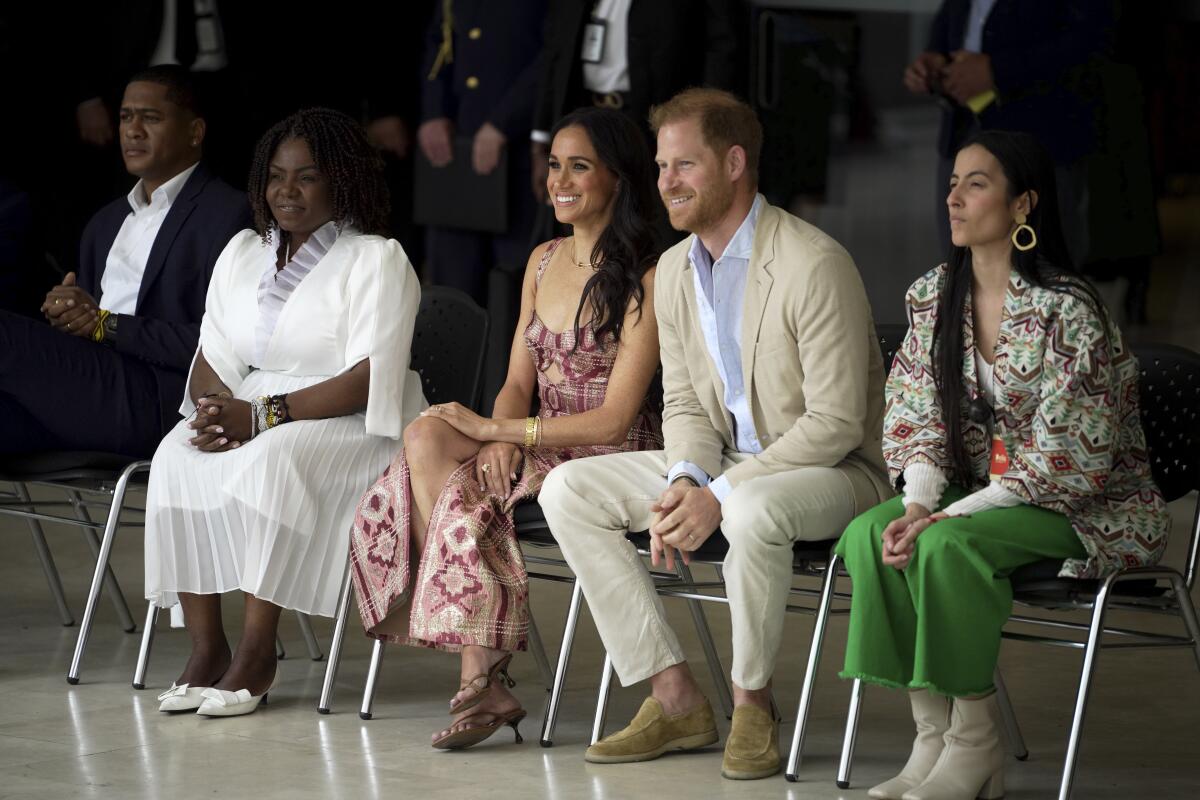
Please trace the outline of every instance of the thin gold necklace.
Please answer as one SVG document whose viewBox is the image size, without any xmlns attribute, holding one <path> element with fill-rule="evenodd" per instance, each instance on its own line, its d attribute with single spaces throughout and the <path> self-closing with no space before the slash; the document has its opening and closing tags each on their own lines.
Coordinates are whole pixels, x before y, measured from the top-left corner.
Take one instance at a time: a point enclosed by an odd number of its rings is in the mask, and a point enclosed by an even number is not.
<svg viewBox="0 0 1200 800">
<path fill-rule="evenodd" d="M 581 262 L 577 260 L 576 243 L 574 238 L 572 236 L 572 255 L 571 259 L 576 266 L 582 268 L 587 268 L 589 267 L 594 270 L 596 269 L 596 264 L 592 262 Z"/>
</svg>

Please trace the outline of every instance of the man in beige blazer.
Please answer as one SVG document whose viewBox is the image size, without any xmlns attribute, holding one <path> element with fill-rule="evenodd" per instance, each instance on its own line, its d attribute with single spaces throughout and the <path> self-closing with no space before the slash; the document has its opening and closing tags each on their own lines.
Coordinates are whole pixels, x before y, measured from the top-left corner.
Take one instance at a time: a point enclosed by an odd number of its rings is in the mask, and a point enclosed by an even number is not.
<svg viewBox="0 0 1200 800">
<path fill-rule="evenodd" d="M 751 108 L 724 91 L 691 88 L 654 110 L 651 121 L 657 135 L 658 186 L 674 227 L 694 234 L 664 253 L 658 264 L 654 297 L 663 366 L 665 450 L 624 453 L 568 462 L 548 474 L 539 501 L 564 555 L 579 580 L 602 638 L 623 686 L 649 678 L 652 692 L 629 727 L 588 748 L 587 761 L 606 763 L 647 760 L 670 750 L 699 748 L 718 740 L 712 710 L 693 678 L 649 576 L 624 534 L 650 530 L 653 562 L 687 556 L 713 534 L 725 536 L 729 547 L 724 566 L 732 624 L 735 711 L 721 770 L 727 778 L 759 778 L 779 770 L 778 729 L 770 714 L 770 687 L 792 575 L 793 542 L 837 538 L 852 518 L 891 495 L 881 452 L 884 374 L 865 290 L 853 261 L 840 245 L 820 230 L 769 204 L 756 192 L 762 129 Z"/>
</svg>

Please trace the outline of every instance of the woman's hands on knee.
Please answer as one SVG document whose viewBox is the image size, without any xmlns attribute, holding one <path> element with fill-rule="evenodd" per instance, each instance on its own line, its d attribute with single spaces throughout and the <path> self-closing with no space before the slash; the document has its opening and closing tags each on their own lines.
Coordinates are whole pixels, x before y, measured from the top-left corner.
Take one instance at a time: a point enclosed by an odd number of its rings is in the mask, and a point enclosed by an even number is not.
<svg viewBox="0 0 1200 800">
<path fill-rule="evenodd" d="M 202 396 L 198 401 L 195 417 L 188 423 L 188 427 L 194 431 L 196 435 L 189 439 L 189 444 L 204 452 L 221 452 L 239 447 L 242 442 L 250 438 L 249 403 L 231 397 L 225 393 L 214 396 Z"/>
<path fill-rule="evenodd" d="M 511 488 L 517 479 L 517 473 L 523 458 L 523 449 L 517 445 L 503 442 L 488 442 L 478 452 L 475 463 L 475 473 L 481 491 L 488 492 L 505 499 L 511 494 Z"/>
<path fill-rule="evenodd" d="M 882 560 L 884 564 L 903 571 L 910 562 L 916 539 L 922 532 L 935 522 L 947 518 L 943 512 L 931 513 L 923 506 L 913 503 L 907 507 L 904 516 L 892 521 L 882 532 Z"/>
</svg>

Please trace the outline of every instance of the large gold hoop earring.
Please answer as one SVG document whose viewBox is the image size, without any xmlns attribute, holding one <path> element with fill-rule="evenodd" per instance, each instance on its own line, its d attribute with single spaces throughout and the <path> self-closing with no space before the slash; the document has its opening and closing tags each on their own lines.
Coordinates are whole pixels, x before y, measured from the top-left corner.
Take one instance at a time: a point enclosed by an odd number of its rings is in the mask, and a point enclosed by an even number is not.
<svg viewBox="0 0 1200 800">
<path fill-rule="evenodd" d="M 1037 244 L 1037 238 L 1036 233 L 1033 228 L 1026 223 L 1026 214 L 1018 214 L 1015 219 L 1017 226 L 1013 231 L 1011 235 L 1011 239 L 1014 247 L 1019 251 L 1026 252 L 1033 249 Z M 1029 238 L 1028 243 L 1022 244 L 1019 237 L 1022 232 L 1027 233 Z"/>
</svg>

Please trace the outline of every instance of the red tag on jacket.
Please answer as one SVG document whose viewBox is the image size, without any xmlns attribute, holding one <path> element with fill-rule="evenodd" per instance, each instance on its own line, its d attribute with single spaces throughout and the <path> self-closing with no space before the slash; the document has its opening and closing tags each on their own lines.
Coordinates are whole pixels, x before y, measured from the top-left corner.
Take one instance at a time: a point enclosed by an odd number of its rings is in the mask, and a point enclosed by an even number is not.
<svg viewBox="0 0 1200 800">
<path fill-rule="evenodd" d="M 992 481 L 998 480 L 1007 472 L 1009 464 L 1009 457 L 1003 441 L 998 434 L 993 434 L 989 471 L 989 476 Z"/>
</svg>

